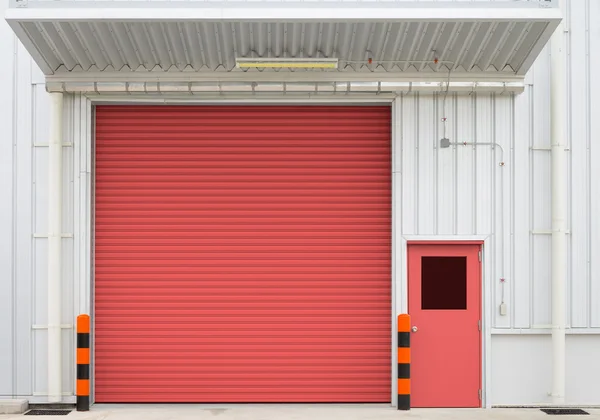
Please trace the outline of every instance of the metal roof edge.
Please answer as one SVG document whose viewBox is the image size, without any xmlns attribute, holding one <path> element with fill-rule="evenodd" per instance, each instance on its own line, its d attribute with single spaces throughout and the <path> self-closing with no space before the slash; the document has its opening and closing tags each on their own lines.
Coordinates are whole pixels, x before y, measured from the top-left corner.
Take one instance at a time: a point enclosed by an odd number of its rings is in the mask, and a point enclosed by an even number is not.
<svg viewBox="0 0 600 420">
<path fill-rule="evenodd" d="M 432 2 L 427 3 L 401 0 L 382 2 L 375 2 L 363 0 L 348 0 L 335 2 L 319 0 L 307 4 L 300 0 L 264 0 L 252 4 L 252 8 L 269 8 L 276 7 L 281 8 L 310 7 L 314 9 L 328 8 L 335 4 L 336 8 L 388 8 L 392 5 L 406 10 L 415 9 L 433 10 L 438 9 L 472 9 L 472 8 L 489 10 L 510 9 L 538 9 L 557 8 L 555 2 L 541 1 L 525 1 L 481 2 L 475 6 L 468 2 L 444 2 L 440 3 Z M 75 8 L 79 9 L 110 8 L 130 8 L 131 4 L 125 1 L 116 3 L 112 0 L 89 0 L 83 1 L 65 0 L 49 2 L 40 0 L 10 0 L 9 7 L 14 8 L 26 7 L 38 9 L 56 9 Z M 222 0 L 218 3 L 207 0 L 194 0 L 191 4 L 196 8 L 211 8 L 218 4 L 224 8 L 248 8 L 248 1 L 234 0 Z M 153 0 L 149 6 L 142 1 L 135 7 L 146 8 L 190 8 L 190 1 L 174 0 Z"/>
<path fill-rule="evenodd" d="M 502 8 L 494 9 L 492 14 L 489 8 L 410 8 L 394 7 L 393 3 L 386 7 L 335 7 L 319 8 L 317 14 L 314 7 L 307 5 L 303 7 L 278 7 L 270 3 L 269 8 L 255 7 L 215 7 L 213 2 L 210 7 L 163 8 L 143 7 L 113 8 L 79 8 L 75 7 L 63 8 L 10 8 L 5 11 L 6 21 L 29 22 L 68 22 L 75 21 L 98 22 L 104 21 L 119 22 L 127 21 L 131 22 L 140 21 L 148 22 L 157 21 L 163 22 L 214 21 L 236 21 L 246 22 L 257 21 L 272 22 L 276 21 L 295 22 L 334 22 L 338 21 L 377 22 L 398 22 L 425 21 L 429 22 L 472 21 L 557 22 L 563 19 L 559 8 Z"/>
</svg>

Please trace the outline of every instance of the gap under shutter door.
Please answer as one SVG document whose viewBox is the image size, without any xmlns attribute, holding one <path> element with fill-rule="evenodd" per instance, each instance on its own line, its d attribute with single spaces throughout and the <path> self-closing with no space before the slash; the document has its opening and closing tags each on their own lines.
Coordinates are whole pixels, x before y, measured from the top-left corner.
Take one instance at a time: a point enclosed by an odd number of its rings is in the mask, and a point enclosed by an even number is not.
<svg viewBox="0 0 600 420">
<path fill-rule="evenodd" d="M 95 268 L 95 402 L 390 402 L 391 395 L 391 148 L 390 107 L 373 106 L 97 106 L 96 115 Z"/>
</svg>

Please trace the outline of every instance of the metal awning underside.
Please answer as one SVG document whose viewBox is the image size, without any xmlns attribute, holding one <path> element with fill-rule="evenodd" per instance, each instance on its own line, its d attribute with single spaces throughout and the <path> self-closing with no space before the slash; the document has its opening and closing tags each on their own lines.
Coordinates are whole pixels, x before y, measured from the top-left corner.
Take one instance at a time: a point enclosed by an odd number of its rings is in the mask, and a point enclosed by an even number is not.
<svg viewBox="0 0 600 420">
<path fill-rule="evenodd" d="M 194 8 L 152 9 L 145 8 L 96 9 L 86 8 L 74 9 L 12 8 L 7 14 L 7 19 L 19 37 L 46 75 L 63 76 L 85 73 L 121 74 L 190 73 L 243 73 L 235 67 L 235 57 L 339 58 L 339 73 L 368 73 L 373 72 L 447 77 L 448 73 L 479 78 L 486 76 L 523 76 L 548 40 L 561 18 L 556 8 L 432 8 L 422 9 L 385 6 L 350 7 L 341 3 L 337 8 L 309 7 L 294 8 L 273 5 L 248 9 L 230 7 L 210 8 L 205 4 Z M 297 72 L 323 72 L 332 70 L 292 70 Z M 285 72 L 291 70 L 263 70 Z"/>
</svg>

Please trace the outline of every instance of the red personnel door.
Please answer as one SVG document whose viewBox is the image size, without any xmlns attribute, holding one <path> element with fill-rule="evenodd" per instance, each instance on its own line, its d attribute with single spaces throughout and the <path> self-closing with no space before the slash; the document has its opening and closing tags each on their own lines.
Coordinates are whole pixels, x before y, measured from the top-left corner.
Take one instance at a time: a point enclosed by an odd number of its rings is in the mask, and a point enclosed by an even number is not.
<svg viewBox="0 0 600 420">
<path fill-rule="evenodd" d="M 412 323 L 411 346 L 411 407 L 481 407 L 479 392 L 481 385 L 481 334 L 480 330 L 481 308 L 481 267 L 479 259 L 480 243 L 462 244 L 417 244 L 408 246 L 408 267 L 409 311 Z"/>
</svg>

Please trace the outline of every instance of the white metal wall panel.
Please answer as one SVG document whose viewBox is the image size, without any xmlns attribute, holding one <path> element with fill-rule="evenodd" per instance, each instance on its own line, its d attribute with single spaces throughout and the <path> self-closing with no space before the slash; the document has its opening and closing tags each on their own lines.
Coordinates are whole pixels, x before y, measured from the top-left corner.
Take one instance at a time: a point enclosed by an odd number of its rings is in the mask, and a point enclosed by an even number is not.
<svg viewBox="0 0 600 420">
<path fill-rule="evenodd" d="M 588 122 L 590 137 L 589 141 L 590 147 L 588 154 L 588 163 L 590 170 L 590 187 L 588 191 L 589 219 L 588 229 L 592 232 L 588 246 L 590 255 L 590 274 L 587 280 L 589 293 L 586 298 L 590 300 L 590 322 L 588 326 L 600 328 L 600 262 L 600 236 L 597 232 L 600 232 L 600 194 L 600 165 L 592 164 L 600 161 L 600 146 L 598 146 L 598 133 L 600 133 L 600 119 L 596 116 L 600 116 L 600 82 L 597 77 L 590 77 L 588 89 L 590 90 L 589 96 L 590 118 Z M 592 0 L 586 0 L 585 7 L 589 11 L 587 24 L 589 41 L 589 48 L 590 54 L 586 57 L 575 57 L 571 56 L 571 60 L 576 63 L 585 62 L 589 72 L 600 67 L 600 55 L 591 52 L 600 49 L 600 25 L 592 24 L 600 15 L 600 3 Z M 574 26 L 581 22 L 573 22 Z"/>
<path fill-rule="evenodd" d="M 492 337 L 492 350 L 491 371 L 493 392 L 491 396 L 492 404 L 538 404 L 552 401 L 547 394 L 551 389 L 552 371 L 548 368 L 552 362 L 552 354 L 551 337 L 547 335 L 515 336 L 498 335 Z"/>
<path fill-rule="evenodd" d="M 13 89 L 15 89 L 13 76 L 14 68 L 14 54 L 16 47 L 12 33 L 6 22 L 2 21 L 0 25 L 0 38 L 9 41 L 0 43 L 0 53 L 3 59 L 3 64 L 0 68 L 0 125 L 4 133 L 0 138 L 0 196 L 2 200 L 0 207 L 0 334 L 8 339 L 0 340 L 0 396 L 10 396 L 14 391 L 15 371 L 14 336 L 16 319 L 13 305 L 15 297 L 13 268 L 14 260 L 13 204 L 14 196 L 15 163 L 13 157 L 14 109 L 14 100 Z M 6 1 L 0 7 L 0 13 L 4 13 Z"/>
<path fill-rule="evenodd" d="M 532 252 L 530 227 L 531 219 L 531 156 L 530 149 L 532 145 L 532 88 L 522 94 L 515 97 L 515 109 L 521 112 L 515 112 L 514 129 L 515 134 L 514 149 L 512 155 L 513 166 L 509 169 L 513 178 L 510 184 L 513 188 L 512 195 L 514 205 L 511 211 L 513 219 L 512 229 L 513 247 L 513 264 L 511 272 L 511 287 L 513 304 L 509 311 L 513 319 L 513 328 L 530 328 L 531 324 L 530 303 L 532 296 L 531 290 L 532 264 Z"/>
<path fill-rule="evenodd" d="M 461 165 L 456 164 L 457 170 L 457 175 L 454 179 L 456 184 L 456 195 L 455 204 L 452 217 L 456 220 L 456 233 L 462 235 L 473 234 L 476 230 L 476 218 L 474 206 L 465 206 L 464 203 L 473 202 L 476 192 L 476 185 L 474 181 L 476 173 L 476 167 L 475 156 L 470 148 L 464 147 L 460 147 L 453 150 L 454 160 Z M 454 128 L 448 131 L 448 135 L 458 141 L 471 141 L 475 139 L 475 130 L 474 125 L 470 123 L 473 119 L 474 107 L 473 108 L 474 96 L 454 96 L 447 100 L 447 105 L 451 105 L 448 114 L 450 119 L 453 114 L 455 120 L 449 121 L 448 126 Z"/>
<path fill-rule="evenodd" d="M 434 234 L 434 224 L 436 211 L 434 199 L 437 188 L 437 183 L 434 175 L 437 169 L 434 158 L 435 143 L 437 142 L 437 134 L 434 130 L 437 120 L 434 110 L 435 103 L 431 95 L 417 95 L 416 102 L 416 108 L 417 120 L 413 130 L 413 135 L 417 141 L 415 153 L 416 157 L 416 169 L 414 173 L 406 173 L 407 177 L 405 179 L 410 182 L 412 178 L 417 184 L 417 198 L 416 203 L 417 207 L 416 218 L 417 219 L 416 228 L 419 233 L 426 234 Z"/>
<path fill-rule="evenodd" d="M 452 234 L 458 231 L 466 235 L 492 235 L 490 264 L 493 275 L 491 281 L 495 304 L 499 304 L 501 296 L 500 276 L 509 277 L 511 240 L 508 234 L 510 228 L 511 178 L 509 153 L 512 148 L 514 101 L 512 95 L 495 95 L 451 96 L 447 99 L 446 114 L 453 120 L 448 122 L 447 133 L 452 140 L 459 142 L 500 143 L 506 152 L 503 157 L 499 148 L 488 145 L 474 146 L 455 146 L 445 149 L 439 148 L 439 140 L 442 136 L 443 96 L 422 93 L 405 95 L 400 100 L 402 123 L 402 232 L 406 235 Z M 494 317 L 494 327 L 510 327 L 510 317 Z M 510 306 L 510 284 L 505 285 L 505 301 Z M 503 217 L 505 230 L 504 239 L 499 235 Z M 504 195 L 500 194 L 501 175 L 504 177 Z M 499 165 L 502 158 L 508 163 L 503 167 Z"/>
<path fill-rule="evenodd" d="M 513 253 L 514 241 L 512 237 L 514 217 L 512 210 L 514 206 L 514 199 L 512 193 L 516 181 L 514 177 L 514 149 L 515 145 L 514 130 L 514 98 L 511 106 L 499 106 L 498 101 L 492 100 L 492 111 L 496 116 L 492 126 L 492 134 L 493 142 L 499 142 L 499 139 L 506 139 L 502 149 L 495 146 L 492 151 L 492 164 L 496 186 L 495 204 L 496 209 L 494 213 L 498 213 L 494 225 L 499 254 L 497 263 L 500 278 L 509 279 L 514 279 L 512 268 L 514 264 Z M 512 303 L 511 309 L 515 307 L 512 292 L 514 281 L 506 281 L 502 283 L 497 280 L 495 289 L 496 305 L 503 299 Z M 505 316 L 496 316 L 496 328 L 511 328 L 513 320 L 512 313 Z M 505 165 L 508 161 L 512 162 L 510 166 Z M 503 162 L 505 166 L 500 166 Z"/>
<path fill-rule="evenodd" d="M 588 155 L 590 145 L 589 123 L 590 119 L 589 108 L 589 66 L 587 62 L 589 54 L 589 45 L 588 41 L 589 23 L 586 14 L 586 7 L 573 7 L 572 3 L 568 9 L 571 20 L 583 23 L 569 27 L 570 39 L 570 54 L 585 58 L 584 64 L 570 62 L 567 68 L 567 78 L 570 82 L 571 94 L 567 97 L 570 109 L 567 125 L 570 133 L 568 137 L 570 150 L 570 160 L 569 165 L 571 190 L 569 196 L 569 212 L 571 223 L 571 250 L 569 263 L 570 273 L 570 292 L 572 300 L 581 302 L 577 305 L 571 305 L 571 327 L 586 327 L 589 321 L 588 316 L 590 310 L 587 287 L 589 276 L 589 245 L 590 232 L 587 226 L 590 222 L 588 194 L 590 183 Z M 573 201 L 574 197 L 582 197 L 582 202 Z"/>
<path fill-rule="evenodd" d="M 518 2 L 527 4 L 528 3 L 537 2 L 547 6 L 547 2 L 551 2 L 555 0 L 399 0 L 403 2 L 421 3 L 420 6 L 427 7 L 427 3 L 438 2 L 444 2 L 471 3 L 475 6 L 489 1 L 500 2 L 508 2 L 513 3 Z M 76 2 L 81 3 L 85 2 L 100 5 L 107 2 L 114 2 L 115 0 L 60 0 L 67 2 Z M 137 3 L 152 2 L 161 2 L 165 0 L 116 0 L 120 2 L 133 1 Z M 315 2 L 334 3 L 341 1 L 339 0 L 314 0 Z M 43 3 L 53 1 L 51 0 L 29 0 L 30 3 Z M 265 1 L 271 1 L 279 3 L 283 1 L 286 2 L 296 2 L 299 0 L 262 0 Z M 167 0 L 168 2 L 179 3 L 186 1 L 189 2 L 189 0 Z M 366 3 L 371 2 L 374 0 L 352 0 L 361 3 Z M 192 0 L 198 2 L 208 1 L 210 0 Z M 398 0 L 385 0 L 389 2 L 400 1 Z M 226 3 L 233 0 L 222 0 Z M 244 2 L 249 2 L 252 0 L 241 0 Z"/>
<path fill-rule="evenodd" d="M 401 210 L 401 233 L 410 235 L 418 233 L 417 227 L 418 223 L 417 211 L 418 207 L 418 180 L 414 178 L 414 173 L 418 170 L 417 147 L 419 139 L 414 130 L 414 128 L 419 117 L 417 110 L 417 95 L 408 95 L 402 97 L 398 104 L 400 124 L 400 147 L 396 147 L 395 151 L 401 153 L 401 165 L 402 175 L 401 186 L 402 196 L 398 206 Z"/>
<path fill-rule="evenodd" d="M 552 347 L 550 335 L 493 335 L 492 340 L 492 387 L 491 404 L 498 405 L 546 404 L 553 402 L 548 394 L 551 390 L 552 378 L 552 371 L 549 367 L 552 362 Z M 600 373 L 600 364 L 591 362 L 593 352 L 600 348 L 600 335 L 567 335 L 566 342 L 566 393 L 568 405 L 598 405 L 598 397 L 597 378 Z"/>
<path fill-rule="evenodd" d="M 30 362 L 32 351 L 30 346 L 32 333 L 31 328 L 24 328 L 32 323 L 30 305 L 33 289 L 31 280 L 34 257 L 31 244 L 33 231 L 32 220 L 32 190 L 31 176 L 33 166 L 30 140 L 32 136 L 32 109 L 31 60 L 22 46 L 17 42 L 15 74 L 17 86 L 16 91 L 21 93 L 15 99 L 15 138 L 16 142 L 15 157 L 15 186 L 14 196 L 16 208 L 13 221 L 15 229 L 14 248 L 15 252 L 14 261 L 15 266 L 14 279 L 15 283 L 16 321 L 14 339 L 16 364 L 15 369 L 15 393 L 28 395 L 31 391 L 31 384 L 32 366 Z"/>
<path fill-rule="evenodd" d="M 549 54 L 549 45 L 541 54 L 540 61 L 536 64 L 532 77 L 533 102 L 531 110 L 533 127 L 530 154 L 530 189 L 531 193 L 530 210 L 530 227 L 531 261 L 532 267 L 530 281 L 531 299 L 528 306 L 531 316 L 532 328 L 547 327 L 551 321 L 551 270 L 551 236 L 549 232 L 551 228 L 551 200 L 550 189 L 551 185 L 550 134 L 550 84 L 549 69 L 550 65 Z"/>
<path fill-rule="evenodd" d="M 497 233 L 494 228 L 495 217 L 497 213 L 496 202 L 497 186 L 494 182 L 497 176 L 497 165 L 494 159 L 494 154 L 491 146 L 486 145 L 477 147 L 465 146 L 472 149 L 475 160 L 476 170 L 474 179 L 470 181 L 475 183 L 475 196 L 473 201 L 462 203 L 463 206 L 473 205 L 475 217 L 475 230 L 473 234 Z M 469 142 L 487 143 L 494 142 L 493 123 L 496 116 L 493 114 L 491 97 L 487 95 L 475 95 L 472 111 L 472 118 L 470 122 L 474 127 L 474 138 L 463 140 Z M 491 263 L 495 272 L 498 263 L 497 252 L 499 245 L 497 236 L 492 242 L 494 257 Z M 511 106 L 510 99 L 506 98 L 498 98 L 499 106 Z M 506 149 L 508 139 L 496 139 Z"/>
<path fill-rule="evenodd" d="M 454 181 L 451 188 L 443 188 L 433 194 L 438 197 L 434 202 L 435 219 L 434 222 L 434 233 L 439 234 L 450 235 L 455 234 L 454 212 L 450 210 L 455 208 L 457 201 L 457 193 L 456 195 L 457 184 L 455 177 L 456 160 L 454 157 L 455 152 L 449 154 L 439 149 L 439 143 L 434 145 L 434 158 L 438 169 L 434 173 L 436 180 L 435 185 L 441 185 L 445 179 L 453 179 Z M 454 108 L 450 102 L 454 99 L 446 97 L 446 111 L 452 110 L 452 113 L 444 111 L 444 96 L 442 93 L 438 98 L 436 105 L 435 132 L 432 140 L 436 143 L 444 134 L 443 124 L 440 118 L 445 115 L 448 119 L 446 130 L 446 135 L 453 130 L 456 125 L 454 118 Z M 449 136 L 453 138 L 457 138 L 453 135 Z"/>
</svg>

